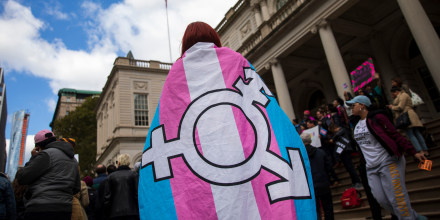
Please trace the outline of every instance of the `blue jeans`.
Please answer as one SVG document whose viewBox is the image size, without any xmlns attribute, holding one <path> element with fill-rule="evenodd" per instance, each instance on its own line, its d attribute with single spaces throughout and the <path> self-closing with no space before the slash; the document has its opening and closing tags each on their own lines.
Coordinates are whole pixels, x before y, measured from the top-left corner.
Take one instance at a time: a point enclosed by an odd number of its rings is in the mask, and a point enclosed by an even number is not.
<svg viewBox="0 0 440 220">
<path fill-rule="evenodd" d="M 420 132 L 419 127 L 412 127 L 406 129 L 405 132 L 408 138 L 409 138 L 417 152 L 422 151 L 426 151 L 428 150 L 423 137 Z"/>
</svg>

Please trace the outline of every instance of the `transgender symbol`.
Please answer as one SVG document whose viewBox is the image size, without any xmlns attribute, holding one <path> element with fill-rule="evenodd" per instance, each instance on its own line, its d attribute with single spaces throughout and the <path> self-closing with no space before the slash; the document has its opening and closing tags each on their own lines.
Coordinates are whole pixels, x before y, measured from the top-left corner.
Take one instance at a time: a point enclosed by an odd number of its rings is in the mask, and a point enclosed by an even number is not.
<svg viewBox="0 0 440 220">
<path fill-rule="evenodd" d="M 271 203 L 288 199 L 310 198 L 310 191 L 302 158 L 298 148 L 287 148 L 291 164 L 269 150 L 271 132 L 268 120 L 258 105 L 266 108 L 270 101 L 264 93 L 271 94 L 254 70 L 248 68 L 244 68 L 246 83 L 240 76 L 233 85 L 237 90 L 227 89 L 213 90 L 201 95 L 192 101 L 188 106 L 180 121 L 178 138 L 167 140 L 163 125 L 156 127 L 151 133 L 151 146 L 142 154 L 142 168 L 152 164 L 155 181 L 173 178 L 172 168 L 170 159 L 181 156 L 190 170 L 201 179 L 212 184 L 224 186 L 236 185 L 248 182 L 258 176 L 262 168 L 279 177 L 279 180 L 266 184 L 267 190 Z M 255 143 L 252 153 L 240 163 L 224 165 L 217 164 L 207 159 L 198 151 L 195 140 L 196 126 L 203 114 L 221 105 L 229 105 L 240 109 L 251 124 L 255 135 Z"/>
</svg>

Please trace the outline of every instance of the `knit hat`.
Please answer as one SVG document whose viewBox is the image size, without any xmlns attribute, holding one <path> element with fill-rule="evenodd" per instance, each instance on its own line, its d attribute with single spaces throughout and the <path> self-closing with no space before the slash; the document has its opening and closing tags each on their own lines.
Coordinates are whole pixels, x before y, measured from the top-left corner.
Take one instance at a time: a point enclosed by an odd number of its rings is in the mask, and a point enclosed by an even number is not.
<svg viewBox="0 0 440 220">
<path fill-rule="evenodd" d="M 35 143 L 35 144 L 39 143 L 48 139 L 54 137 L 54 133 L 52 131 L 45 129 L 40 131 L 35 135 L 34 139 Z"/>
<path fill-rule="evenodd" d="M 310 115 L 311 114 L 309 110 L 305 110 L 304 113 L 305 114 Z"/>
<path fill-rule="evenodd" d="M 61 138 L 60 141 L 62 141 L 70 143 L 72 146 L 73 147 L 77 146 L 76 145 L 76 143 L 75 139 L 71 138 Z"/>
</svg>

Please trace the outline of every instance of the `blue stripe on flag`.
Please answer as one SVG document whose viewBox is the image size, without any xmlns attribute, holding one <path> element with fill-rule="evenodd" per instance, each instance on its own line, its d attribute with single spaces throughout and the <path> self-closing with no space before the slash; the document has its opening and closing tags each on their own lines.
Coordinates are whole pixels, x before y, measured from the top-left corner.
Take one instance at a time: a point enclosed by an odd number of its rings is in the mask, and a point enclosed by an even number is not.
<svg viewBox="0 0 440 220">
<path fill-rule="evenodd" d="M 270 102 L 266 109 L 268 114 L 271 125 L 275 135 L 276 140 L 279 146 L 282 157 L 286 160 L 290 162 L 286 147 L 299 148 L 306 168 L 308 181 L 310 190 L 313 198 L 315 197 L 314 192 L 313 184 L 313 180 L 311 174 L 311 170 L 307 153 L 302 141 L 290 120 L 278 104 L 275 98 L 268 96 Z M 314 199 L 295 199 L 294 201 L 297 217 L 297 219 L 316 219 L 316 208 Z"/>
<path fill-rule="evenodd" d="M 169 180 L 163 180 L 155 183 L 152 170 L 152 165 L 141 169 L 140 172 L 139 185 L 138 196 L 140 215 L 141 220 L 154 219 L 177 219 L 177 216 L 174 203 L 173 196 Z M 150 127 L 144 148 L 144 151 L 150 147 L 151 132 L 155 127 L 159 126 L 159 108 L 160 104 L 158 104 L 154 117 L 150 125 Z"/>
</svg>

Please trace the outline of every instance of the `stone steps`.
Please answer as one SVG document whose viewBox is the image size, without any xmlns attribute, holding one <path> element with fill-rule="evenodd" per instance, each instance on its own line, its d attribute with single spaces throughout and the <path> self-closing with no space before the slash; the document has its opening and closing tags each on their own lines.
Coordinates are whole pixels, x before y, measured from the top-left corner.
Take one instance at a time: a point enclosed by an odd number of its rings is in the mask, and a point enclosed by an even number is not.
<svg viewBox="0 0 440 220">
<path fill-rule="evenodd" d="M 433 161 L 433 166 L 431 171 L 420 170 L 418 167 L 418 162 L 408 155 L 406 158 L 406 172 L 405 176 L 407 189 L 410 196 L 412 206 L 417 212 L 430 218 L 431 219 L 440 219 L 440 146 L 440 139 L 437 143 L 437 147 L 429 149 L 431 155 L 429 159 Z M 371 214 L 364 190 L 361 190 L 362 196 L 363 206 L 353 209 L 342 209 L 340 199 L 344 190 L 351 187 L 351 180 L 347 172 L 343 166 L 334 170 L 336 171 L 340 180 L 340 185 L 332 188 L 332 192 L 334 209 L 335 219 L 367 219 Z M 384 210 L 381 212 L 385 219 L 391 219 L 390 214 Z M 353 163 L 357 166 L 359 162 L 359 156 L 353 156 Z"/>
</svg>

